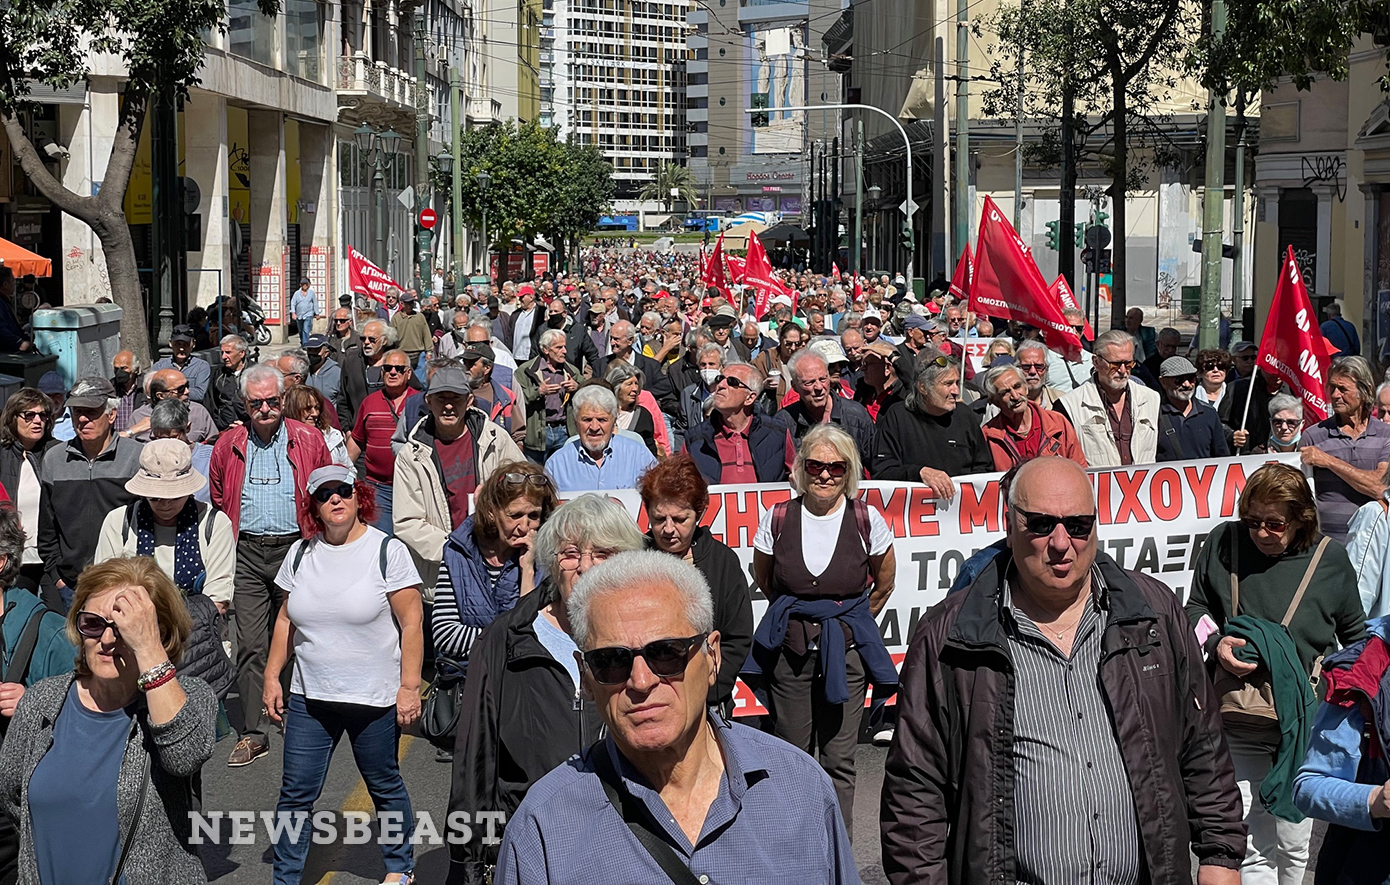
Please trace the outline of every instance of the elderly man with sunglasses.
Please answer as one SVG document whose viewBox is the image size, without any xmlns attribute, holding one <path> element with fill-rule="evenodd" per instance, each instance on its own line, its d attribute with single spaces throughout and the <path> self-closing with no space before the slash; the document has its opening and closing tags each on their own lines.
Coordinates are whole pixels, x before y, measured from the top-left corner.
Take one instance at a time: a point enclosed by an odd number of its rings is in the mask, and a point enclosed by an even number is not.
<svg viewBox="0 0 1390 885">
<path fill-rule="evenodd" d="M 711 387 L 713 404 L 707 419 L 689 428 L 685 435 L 685 448 L 710 484 L 786 482 L 796 458 L 796 445 L 787 426 L 761 412 L 756 405 L 767 381 L 756 363 L 727 363 Z"/>
<path fill-rule="evenodd" d="M 579 758 L 558 767 L 537 782 L 507 824 L 494 881 L 500 885 L 534 885 L 591 881 L 598 869 L 606 882 L 752 882 L 859 883 L 859 876 L 831 783 L 811 757 L 778 739 L 711 713 L 705 705 L 706 692 L 716 679 L 722 653 L 709 588 L 696 567 L 658 551 L 624 552 L 591 569 L 577 583 L 567 605 L 583 689 L 607 726 L 608 734 Z"/>
<path fill-rule="evenodd" d="M 145 378 L 146 403 L 133 411 L 127 429 L 121 432 L 122 436 L 133 438 L 143 443 L 150 440 L 150 419 L 153 406 L 164 399 L 177 398 L 189 406 L 189 440 L 194 443 L 214 443 L 220 432 L 210 412 L 200 403 L 190 398 L 190 385 L 185 375 L 177 369 L 162 369 L 151 373 Z"/>
<path fill-rule="evenodd" d="M 1172 356 L 1162 362 L 1159 373 L 1164 398 L 1160 408 L 1158 452 L 1158 461 L 1173 461 L 1230 456 L 1225 429 L 1215 408 L 1196 399 L 1194 395 L 1198 387 L 1197 369 L 1186 357 Z"/>
<path fill-rule="evenodd" d="M 293 541 L 317 533 L 305 492 L 310 472 L 332 462 L 321 431 L 284 416 L 281 398 L 285 388 L 283 375 L 271 365 L 255 365 L 242 372 L 239 391 L 250 419 L 223 432 L 215 445 L 209 469 L 212 502 L 227 515 L 237 533 L 233 604 L 236 615 L 238 690 L 243 712 L 243 730 L 227 762 L 230 768 L 248 765 L 269 751 L 268 731 L 261 720 L 263 679 L 272 631 L 284 595 L 274 580 Z"/>
<path fill-rule="evenodd" d="M 1063 396 L 1055 407 L 1070 419 L 1076 431 L 1088 464 L 1092 467 L 1114 467 L 1155 462 L 1158 448 L 1160 396 L 1134 378 L 1136 342 L 1133 336 L 1123 330 L 1113 329 L 1099 335 L 1094 342 L 1091 379 Z"/>
<path fill-rule="evenodd" d="M 1198 885 L 1237 885 L 1245 849 L 1242 804 L 1200 647 L 1174 590 L 1147 575 L 1125 570 L 1097 547 L 1095 498 L 1085 470 L 1065 458 L 1040 458 L 1021 466 L 1007 496 L 1007 548 L 986 565 L 973 583 L 927 613 L 914 633 L 902 670 L 897 736 L 886 762 L 880 818 L 884 869 L 892 885 L 927 882 L 972 885 L 999 882 L 1189 883 L 1195 855 Z"/>
</svg>

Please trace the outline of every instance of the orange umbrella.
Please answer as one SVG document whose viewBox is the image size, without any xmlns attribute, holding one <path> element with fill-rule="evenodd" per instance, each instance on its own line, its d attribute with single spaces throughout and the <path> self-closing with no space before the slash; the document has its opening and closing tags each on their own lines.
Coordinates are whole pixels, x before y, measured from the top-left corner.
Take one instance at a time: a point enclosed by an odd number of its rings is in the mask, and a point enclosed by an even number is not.
<svg viewBox="0 0 1390 885">
<path fill-rule="evenodd" d="M 20 246 L 0 237 L 0 264 L 10 268 L 17 277 L 32 274 L 37 277 L 50 277 L 52 273 L 52 264 L 50 260 L 27 250 Z"/>
</svg>

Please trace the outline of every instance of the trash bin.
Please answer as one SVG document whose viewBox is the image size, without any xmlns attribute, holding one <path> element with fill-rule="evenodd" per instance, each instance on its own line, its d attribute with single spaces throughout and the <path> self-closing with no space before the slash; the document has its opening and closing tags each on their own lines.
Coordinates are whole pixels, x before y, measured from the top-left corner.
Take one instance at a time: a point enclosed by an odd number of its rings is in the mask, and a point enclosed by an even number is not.
<svg viewBox="0 0 1390 885">
<path fill-rule="evenodd" d="M 92 376 L 107 378 L 111 377 L 113 357 L 120 351 L 120 322 L 123 310 L 114 304 L 69 305 L 55 309 L 35 311 L 32 318 L 35 345 L 40 351 L 57 357 L 56 369 L 70 389 L 78 378 Z"/>
<path fill-rule="evenodd" d="M 1182 286 L 1180 291 L 1181 297 L 1181 304 L 1180 302 L 1181 313 L 1186 316 L 1194 316 L 1200 314 L 1201 286 Z"/>
</svg>

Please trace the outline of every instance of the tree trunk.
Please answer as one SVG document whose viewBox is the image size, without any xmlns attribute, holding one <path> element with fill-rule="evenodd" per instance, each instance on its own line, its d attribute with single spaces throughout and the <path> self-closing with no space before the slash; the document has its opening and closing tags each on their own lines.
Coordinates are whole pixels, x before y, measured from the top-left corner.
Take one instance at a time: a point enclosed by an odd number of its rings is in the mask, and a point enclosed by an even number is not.
<svg viewBox="0 0 1390 885">
<path fill-rule="evenodd" d="M 14 113 L 0 115 L 0 122 L 25 175 L 40 193 L 62 211 L 87 224 L 101 241 L 114 303 L 123 309 L 120 331 L 122 348 L 131 350 L 148 365 L 149 345 L 144 305 L 141 296 L 135 253 L 123 208 L 124 198 L 148 103 L 143 94 L 127 92 L 121 121 L 113 134 L 112 148 L 101 192 L 95 196 L 82 196 L 68 189 L 47 170 Z"/>
</svg>

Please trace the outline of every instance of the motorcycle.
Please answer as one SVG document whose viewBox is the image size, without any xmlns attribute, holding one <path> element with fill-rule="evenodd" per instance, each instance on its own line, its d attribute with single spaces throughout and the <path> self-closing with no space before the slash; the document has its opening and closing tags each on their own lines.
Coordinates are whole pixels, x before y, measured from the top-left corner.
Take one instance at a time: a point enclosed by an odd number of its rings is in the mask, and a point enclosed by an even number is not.
<svg viewBox="0 0 1390 885">
<path fill-rule="evenodd" d="M 265 323 L 264 314 L 259 305 L 254 299 L 242 299 L 241 321 L 243 329 L 250 333 L 249 337 L 253 343 L 259 346 L 270 345 L 272 338 L 272 333 Z"/>
</svg>

